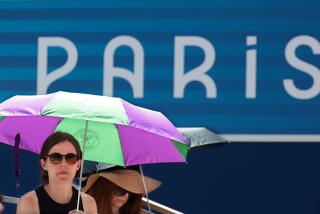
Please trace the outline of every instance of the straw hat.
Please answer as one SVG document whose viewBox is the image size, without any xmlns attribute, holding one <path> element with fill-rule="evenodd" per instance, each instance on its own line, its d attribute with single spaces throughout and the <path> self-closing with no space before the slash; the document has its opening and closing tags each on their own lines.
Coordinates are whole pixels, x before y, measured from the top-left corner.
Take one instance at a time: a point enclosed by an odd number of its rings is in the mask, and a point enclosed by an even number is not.
<svg viewBox="0 0 320 214">
<path fill-rule="evenodd" d="M 108 180 L 122 188 L 130 192 L 138 194 L 142 194 L 145 195 L 144 184 L 143 186 L 142 176 L 138 171 L 129 169 L 117 169 L 108 172 L 104 172 L 98 173 L 92 175 L 88 177 L 87 183 L 83 190 L 85 192 L 87 192 L 97 180 L 100 176 Z M 143 176 L 144 178 L 145 183 L 146 187 L 148 193 L 154 190 L 160 186 L 161 182 L 146 176 Z"/>
</svg>

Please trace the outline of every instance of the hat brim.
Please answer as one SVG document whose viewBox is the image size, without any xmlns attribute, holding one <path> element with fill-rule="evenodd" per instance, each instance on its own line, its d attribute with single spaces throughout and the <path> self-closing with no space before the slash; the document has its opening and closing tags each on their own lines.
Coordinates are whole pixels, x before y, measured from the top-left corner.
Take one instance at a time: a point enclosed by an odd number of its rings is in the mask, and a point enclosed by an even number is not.
<svg viewBox="0 0 320 214">
<path fill-rule="evenodd" d="M 132 193 L 146 195 L 143 182 L 143 178 L 146 187 L 147 193 L 149 193 L 158 188 L 161 184 L 161 182 L 159 181 L 146 176 L 143 176 L 138 172 L 134 170 L 128 169 L 116 169 L 118 170 L 113 170 L 109 172 L 105 172 L 97 173 L 92 175 L 88 178 L 86 186 L 83 189 L 84 192 L 87 192 L 94 184 L 98 179 L 100 177 L 104 178 L 110 181 L 120 187 Z"/>
</svg>

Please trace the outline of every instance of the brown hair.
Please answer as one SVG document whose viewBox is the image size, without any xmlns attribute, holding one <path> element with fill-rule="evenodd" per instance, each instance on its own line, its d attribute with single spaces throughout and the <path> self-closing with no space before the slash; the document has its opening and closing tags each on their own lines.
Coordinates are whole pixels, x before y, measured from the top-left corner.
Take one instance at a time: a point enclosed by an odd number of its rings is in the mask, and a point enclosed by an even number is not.
<svg viewBox="0 0 320 214">
<path fill-rule="evenodd" d="M 80 160 L 82 157 L 82 152 L 78 141 L 70 134 L 65 132 L 57 131 L 52 134 L 45 140 L 40 153 L 40 159 L 46 160 L 49 152 L 52 147 L 62 142 L 67 141 L 71 143 L 74 147 L 79 158 Z M 49 183 L 49 181 L 48 172 L 41 167 L 40 168 L 40 178 L 43 185 L 45 185 Z M 76 176 L 79 176 L 80 168 L 77 172 Z"/>
<path fill-rule="evenodd" d="M 88 191 L 87 194 L 91 195 L 96 201 L 98 213 L 101 214 L 108 214 L 112 213 L 111 206 L 112 208 L 112 197 L 115 190 L 118 186 L 110 181 L 100 176 L 97 180 Z M 128 200 L 124 206 L 120 208 L 119 213 L 122 214 L 139 214 L 141 213 L 142 205 L 142 195 L 129 192 L 129 196 Z"/>
</svg>

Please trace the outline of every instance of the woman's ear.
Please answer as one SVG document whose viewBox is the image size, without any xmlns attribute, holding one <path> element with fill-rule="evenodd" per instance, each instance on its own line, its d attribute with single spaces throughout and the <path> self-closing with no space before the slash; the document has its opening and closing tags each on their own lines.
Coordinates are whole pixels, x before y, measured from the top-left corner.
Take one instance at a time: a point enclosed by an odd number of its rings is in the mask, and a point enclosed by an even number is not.
<svg viewBox="0 0 320 214">
<path fill-rule="evenodd" d="M 40 159 L 40 164 L 43 170 L 47 170 L 46 161 L 43 160 L 45 159 Z"/>
</svg>

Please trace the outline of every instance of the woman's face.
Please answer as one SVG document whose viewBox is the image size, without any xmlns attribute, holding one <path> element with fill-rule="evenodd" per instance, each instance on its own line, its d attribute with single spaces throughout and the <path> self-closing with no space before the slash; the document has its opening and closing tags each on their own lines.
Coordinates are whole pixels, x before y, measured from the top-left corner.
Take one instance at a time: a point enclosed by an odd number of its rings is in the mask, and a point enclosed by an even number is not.
<svg viewBox="0 0 320 214">
<path fill-rule="evenodd" d="M 129 193 L 121 188 L 119 187 L 118 186 L 119 190 L 118 192 L 116 188 L 112 196 L 112 204 L 113 210 L 115 209 L 119 209 L 124 206 L 127 202 L 129 197 Z"/>
<path fill-rule="evenodd" d="M 80 160 L 78 160 L 76 150 L 72 144 L 68 141 L 64 141 L 55 145 L 49 150 L 47 159 L 45 160 L 41 159 L 41 165 L 43 169 L 48 171 L 49 183 L 52 181 L 56 183 L 72 183 L 76 173 L 80 167 Z"/>
</svg>

